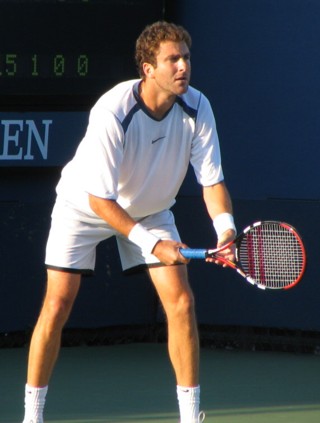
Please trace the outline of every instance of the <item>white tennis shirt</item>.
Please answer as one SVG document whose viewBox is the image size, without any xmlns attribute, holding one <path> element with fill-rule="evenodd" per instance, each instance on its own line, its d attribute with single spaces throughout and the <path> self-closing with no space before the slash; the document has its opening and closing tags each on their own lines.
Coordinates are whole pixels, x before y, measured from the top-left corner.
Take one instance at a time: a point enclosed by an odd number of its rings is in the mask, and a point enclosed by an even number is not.
<svg viewBox="0 0 320 423">
<path fill-rule="evenodd" d="M 91 219 L 99 219 L 89 206 L 88 193 L 102 198 L 115 200 L 133 217 L 143 217 L 170 208 L 175 202 L 175 198 L 186 174 L 190 161 L 194 169 L 197 180 L 202 186 L 210 186 L 223 180 L 219 143 L 214 116 L 208 99 L 200 92 L 192 87 L 183 95 L 177 98 L 173 106 L 161 120 L 157 120 L 149 114 L 139 96 L 138 91 L 140 80 L 131 80 L 119 84 L 103 95 L 92 108 L 86 133 L 79 145 L 74 157 L 64 168 L 57 189 L 58 196 L 66 201 L 81 214 Z"/>
</svg>

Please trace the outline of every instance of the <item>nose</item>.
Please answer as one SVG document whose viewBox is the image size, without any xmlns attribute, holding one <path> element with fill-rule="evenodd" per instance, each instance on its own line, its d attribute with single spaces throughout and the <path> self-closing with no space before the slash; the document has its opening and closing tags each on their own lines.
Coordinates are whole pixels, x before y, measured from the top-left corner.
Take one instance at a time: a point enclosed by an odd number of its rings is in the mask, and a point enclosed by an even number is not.
<svg viewBox="0 0 320 423">
<path fill-rule="evenodd" d="M 189 66 L 189 59 L 187 59 L 183 57 L 181 57 L 178 62 L 179 71 L 180 70 L 186 70 Z"/>
</svg>

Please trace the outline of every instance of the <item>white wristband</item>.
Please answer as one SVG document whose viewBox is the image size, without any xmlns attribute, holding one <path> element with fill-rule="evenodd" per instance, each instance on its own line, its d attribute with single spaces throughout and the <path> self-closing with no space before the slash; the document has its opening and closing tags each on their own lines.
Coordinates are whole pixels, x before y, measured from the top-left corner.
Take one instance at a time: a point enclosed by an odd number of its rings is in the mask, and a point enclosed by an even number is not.
<svg viewBox="0 0 320 423">
<path fill-rule="evenodd" d="M 233 216 L 229 213 L 222 213 L 218 215 L 217 215 L 213 221 L 213 225 L 217 234 L 217 238 L 219 239 L 222 234 L 229 229 L 231 229 L 235 231 L 236 234 L 236 229 Z"/>
<path fill-rule="evenodd" d="M 138 222 L 132 229 L 128 235 L 128 239 L 135 244 L 139 246 L 144 253 L 151 253 L 156 243 L 161 239 L 151 233 L 140 224 Z"/>
</svg>

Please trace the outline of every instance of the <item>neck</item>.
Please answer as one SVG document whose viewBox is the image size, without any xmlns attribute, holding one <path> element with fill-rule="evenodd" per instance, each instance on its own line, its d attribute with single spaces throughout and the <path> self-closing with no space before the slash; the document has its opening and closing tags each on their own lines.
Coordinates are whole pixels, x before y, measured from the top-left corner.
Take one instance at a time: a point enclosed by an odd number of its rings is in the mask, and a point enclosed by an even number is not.
<svg viewBox="0 0 320 423">
<path fill-rule="evenodd" d="M 139 87 L 139 94 L 146 107 L 151 115 L 157 119 L 161 119 L 165 115 L 175 102 L 176 96 L 171 94 L 172 95 L 167 95 L 165 92 L 157 90 L 155 86 L 150 82 L 142 81 Z"/>
</svg>

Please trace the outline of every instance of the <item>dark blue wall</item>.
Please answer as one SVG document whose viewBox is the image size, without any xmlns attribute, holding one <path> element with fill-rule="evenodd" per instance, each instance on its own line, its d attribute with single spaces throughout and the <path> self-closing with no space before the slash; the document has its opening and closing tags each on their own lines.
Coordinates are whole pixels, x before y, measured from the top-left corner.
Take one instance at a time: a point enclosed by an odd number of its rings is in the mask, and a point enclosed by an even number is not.
<svg viewBox="0 0 320 423">
<path fill-rule="evenodd" d="M 320 57 L 317 53 L 320 36 L 320 3 L 316 0 L 292 0 L 288 1 L 256 0 L 200 0 L 195 7 L 194 2 L 186 0 L 176 2 L 176 13 L 177 21 L 189 28 L 193 38 L 193 84 L 201 89 L 211 100 L 217 121 L 222 151 L 225 176 L 234 201 L 235 214 L 238 229 L 255 220 L 271 218 L 290 222 L 300 230 L 306 244 L 308 256 L 308 268 L 302 283 L 292 291 L 284 293 L 272 293 L 256 292 L 250 287 L 243 287 L 237 275 L 232 275 L 218 269 L 213 271 L 220 281 L 214 281 L 214 287 L 209 283 L 209 267 L 200 268 L 208 277 L 203 287 L 199 288 L 201 298 L 207 298 L 199 307 L 200 316 L 215 323 L 298 328 L 320 330 L 320 320 L 318 306 L 320 274 L 318 263 L 319 213 L 319 190 L 320 168 L 318 164 L 319 152 L 320 72 Z M 195 281 L 200 263 L 190 265 Z M 212 292 L 212 301 L 204 292 Z"/>
<path fill-rule="evenodd" d="M 222 146 L 224 166 L 230 189 L 236 198 L 265 198 L 319 199 L 318 135 L 320 128 L 320 100 L 318 95 L 320 87 L 320 57 L 317 52 L 320 33 L 320 3 L 316 0 L 284 0 L 280 1 L 272 0 L 201 0 L 196 3 L 190 0 L 179 0 L 177 4 L 177 20 L 191 30 L 193 38 L 192 60 L 193 64 L 193 84 L 203 90 L 211 100 L 217 120 Z"/>
<path fill-rule="evenodd" d="M 302 283 L 289 292 L 263 292 L 248 285 L 233 271 L 193 261 L 189 266 L 191 281 L 196 296 L 199 322 L 209 324 L 291 328 L 307 330 L 320 330 L 318 307 L 320 272 L 318 264 L 319 214 L 319 177 L 318 156 L 320 69 L 318 46 L 320 38 L 320 3 L 316 0 L 197 0 L 177 0 L 170 8 L 170 17 L 188 28 L 193 38 L 192 60 L 193 66 L 192 84 L 203 91 L 210 99 L 215 113 L 223 157 L 224 174 L 234 202 L 236 222 L 239 230 L 255 220 L 266 219 L 286 220 L 297 227 L 305 240 L 308 256 L 308 268 Z M 86 114 L 76 117 L 79 122 L 59 123 L 60 116 L 48 113 L 58 126 L 49 141 L 54 148 L 47 167 L 37 152 L 34 163 L 0 162 L 0 226 L 1 236 L 0 259 L 2 271 L 0 282 L 0 332 L 28 329 L 33 325 L 41 302 L 45 279 L 45 272 L 42 264 L 54 193 L 54 187 L 59 177 L 61 161 L 68 158 L 85 125 Z M 122 277 L 114 241 L 101 244 L 98 253 L 97 276 L 85 279 L 69 323 L 71 327 L 95 327 L 124 324 L 148 324 L 154 322 L 156 313 L 154 292 L 145 276 Z M 194 247 L 211 246 L 214 241 L 214 236 L 201 199 L 200 191 L 190 170 L 174 210 L 183 241 Z M 64 150 L 61 135 L 62 127 L 68 134 L 68 148 Z M 8 118 L 8 114 L 0 114 L 0 119 Z M 57 155 L 57 150 L 67 157 Z"/>
<path fill-rule="evenodd" d="M 316 0 L 258 0 L 201 0 L 196 3 L 190 0 L 179 0 L 177 4 L 177 20 L 189 28 L 193 38 L 192 60 L 194 65 L 192 83 L 204 91 L 211 100 L 217 120 L 222 146 L 224 167 L 230 189 L 236 198 L 263 199 L 274 198 L 311 199 L 317 200 L 319 196 L 319 169 L 318 162 L 320 119 L 320 99 L 318 94 L 320 89 L 320 58 L 318 51 L 320 32 L 320 3 Z"/>
</svg>

